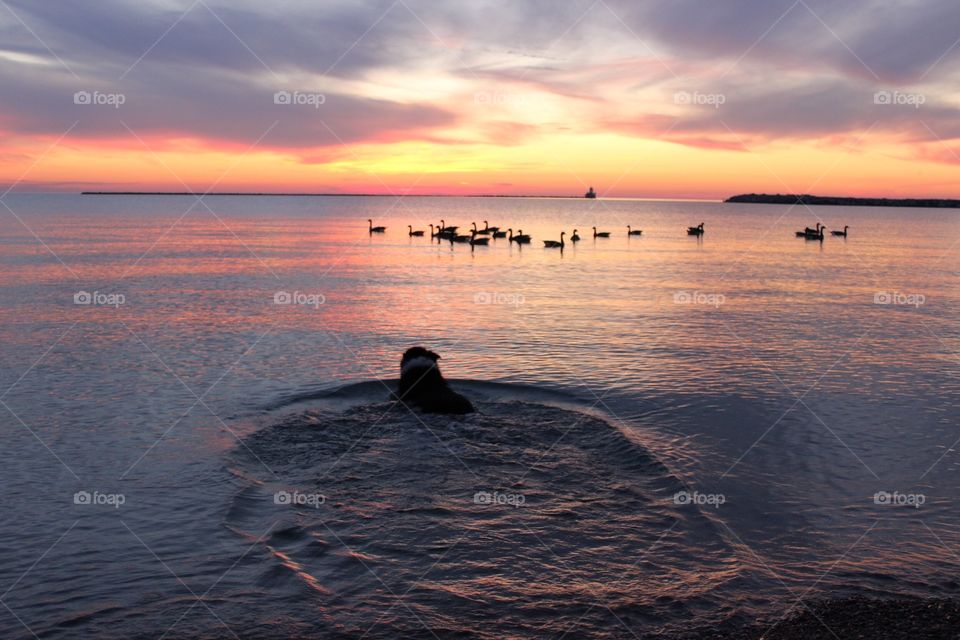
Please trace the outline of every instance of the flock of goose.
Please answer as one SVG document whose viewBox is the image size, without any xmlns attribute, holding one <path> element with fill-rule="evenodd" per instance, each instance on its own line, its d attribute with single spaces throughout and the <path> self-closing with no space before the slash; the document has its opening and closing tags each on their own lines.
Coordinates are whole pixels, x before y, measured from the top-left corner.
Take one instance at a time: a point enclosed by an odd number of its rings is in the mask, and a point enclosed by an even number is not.
<svg viewBox="0 0 960 640">
<path fill-rule="evenodd" d="M 430 224 L 430 238 L 436 238 L 438 243 L 446 240 L 452 243 L 462 243 L 474 246 L 489 246 L 490 239 L 507 238 L 509 242 L 515 242 L 519 245 L 530 244 L 532 239 L 530 235 L 526 234 L 520 228 L 515 235 L 511 227 L 505 231 L 497 226 L 492 227 L 484 220 L 484 229 L 479 229 L 474 221 L 469 234 L 458 233 L 459 226 L 448 226 L 442 218 L 437 226 Z M 804 231 L 797 231 L 795 236 L 813 240 L 823 240 L 827 228 L 818 222 L 815 228 L 806 227 Z M 566 231 L 560 233 L 560 240 L 543 240 L 544 248 L 565 248 Z M 704 222 L 687 228 L 687 235 L 700 237 L 704 235 Z M 385 233 L 386 227 L 373 225 L 372 219 L 368 219 L 369 234 Z M 414 230 L 412 225 L 408 225 L 408 236 L 413 237 L 422 237 L 427 233 L 423 230 Z M 592 227 L 593 238 L 609 238 L 612 232 L 598 231 L 596 227 Z M 627 226 L 627 236 L 640 236 L 644 231 Z M 849 226 L 845 226 L 843 231 L 831 231 L 832 235 L 846 238 Z M 582 239 L 575 228 L 569 240 L 574 244 Z"/>
<path fill-rule="evenodd" d="M 825 236 L 826 227 L 817 222 L 815 228 L 806 227 L 803 231 L 797 231 L 795 236 L 813 240 L 823 240 Z M 830 232 L 832 236 L 847 238 L 848 234 L 849 225 L 845 225 L 842 231 L 834 230 Z"/>
</svg>

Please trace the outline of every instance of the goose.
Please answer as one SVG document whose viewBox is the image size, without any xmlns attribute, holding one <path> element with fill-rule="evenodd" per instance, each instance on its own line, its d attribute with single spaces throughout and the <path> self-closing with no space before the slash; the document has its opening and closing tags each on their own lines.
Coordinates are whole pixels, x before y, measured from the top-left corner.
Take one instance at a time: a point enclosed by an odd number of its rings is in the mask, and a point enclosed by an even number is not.
<svg viewBox="0 0 960 640">
<path fill-rule="evenodd" d="M 449 239 L 456 232 L 443 226 L 444 221 L 442 219 L 437 227 L 437 231 L 434 237 L 438 237 L 438 243 L 444 239 Z"/>
<path fill-rule="evenodd" d="M 797 232 L 798 237 L 802 237 L 808 240 L 823 240 L 826 227 L 820 227 L 819 232 L 812 230 L 808 232 Z"/>
<path fill-rule="evenodd" d="M 369 233 L 385 233 L 385 226 L 378 226 L 374 227 L 372 224 L 372 219 L 368 219 L 369 227 Z"/>
<path fill-rule="evenodd" d="M 576 243 L 576 242 L 580 241 L 581 237 L 578 233 L 577 229 L 573 229 L 573 233 L 571 236 L 571 242 Z"/>
<path fill-rule="evenodd" d="M 609 238 L 610 236 L 610 232 L 597 232 L 596 227 L 593 227 L 593 237 L 596 238 L 600 237 L 601 238 Z"/>
<path fill-rule="evenodd" d="M 487 220 L 484 220 L 485 227 L 483 231 L 488 231 L 492 233 L 496 233 L 500 231 L 500 226 L 490 227 Z"/>
<path fill-rule="evenodd" d="M 441 232 L 452 233 L 457 232 L 455 231 L 460 227 L 456 226 L 449 226 L 449 227 L 445 225 L 445 220 L 441 219 L 440 222 L 440 228 Z"/>
<path fill-rule="evenodd" d="M 507 237 L 507 231 L 502 231 L 498 230 L 496 231 L 492 231 L 492 234 L 493 238 L 503 238 Z"/>
<path fill-rule="evenodd" d="M 522 229 L 518 229 L 518 234 L 514 235 L 512 229 L 508 229 L 509 233 L 510 233 L 509 240 L 516 242 L 519 244 L 529 244 L 531 240 L 531 236 L 526 234 L 522 234 Z"/>
<path fill-rule="evenodd" d="M 560 241 L 548 240 L 544 240 L 544 248 L 558 248 L 562 249 L 565 245 L 564 240 L 565 232 L 561 232 L 560 237 Z"/>
<path fill-rule="evenodd" d="M 702 221 L 698 226 L 694 227 L 688 227 L 687 231 L 688 235 L 699 236 L 704 234 L 704 224 Z"/>
<path fill-rule="evenodd" d="M 439 227 L 436 227 L 433 224 L 430 224 L 430 233 L 431 237 L 439 237 L 441 233 Z M 436 232 L 434 231 L 435 227 L 438 230 Z"/>
<path fill-rule="evenodd" d="M 473 231 L 470 238 L 469 242 L 471 246 L 487 246 L 490 240 L 488 237 L 480 238 L 476 237 L 478 233 L 477 231 Z"/>
<path fill-rule="evenodd" d="M 451 244 L 455 242 L 460 243 L 466 243 L 470 241 L 472 236 L 471 235 L 455 234 L 450 234 L 447 238 L 451 243 Z"/>
<path fill-rule="evenodd" d="M 845 224 L 843 231 L 831 231 L 832 236 L 847 237 L 848 233 L 848 230 L 849 226 Z"/>
<path fill-rule="evenodd" d="M 642 230 L 632 230 L 630 225 L 627 225 L 628 232 L 628 236 L 638 236 L 642 235 Z"/>
<path fill-rule="evenodd" d="M 472 233 L 483 235 L 486 235 L 490 233 L 489 229 L 478 230 L 476 222 L 472 222 Z"/>
<path fill-rule="evenodd" d="M 413 237 L 414 236 L 420 237 L 424 236 L 424 232 L 423 230 L 419 230 L 415 231 L 412 229 L 412 225 L 408 225 L 409 235 L 409 236 Z M 431 231 L 431 236 L 432 234 L 432 229 Z"/>
<path fill-rule="evenodd" d="M 826 227 L 817 222 L 816 229 L 812 229 L 808 227 L 803 231 L 797 231 L 795 236 L 810 239 L 823 239 Z"/>
</svg>

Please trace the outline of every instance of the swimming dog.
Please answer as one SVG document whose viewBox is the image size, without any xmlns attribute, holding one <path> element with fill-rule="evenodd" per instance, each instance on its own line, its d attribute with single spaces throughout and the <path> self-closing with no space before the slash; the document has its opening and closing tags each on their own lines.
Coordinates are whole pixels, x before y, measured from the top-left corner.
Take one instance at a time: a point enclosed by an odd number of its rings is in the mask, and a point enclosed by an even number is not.
<svg viewBox="0 0 960 640">
<path fill-rule="evenodd" d="M 475 409 L 470 401 L 450 388 L 440 372 L 437 362 L 440 358 L 439 355 L 422 347 L 412 347 L 404 353 L 401 362 L 401 376 L 396 398 L 409 406 L 418 408 L 427 413 L 461 414 L 472 413 Z"/>
</svg>

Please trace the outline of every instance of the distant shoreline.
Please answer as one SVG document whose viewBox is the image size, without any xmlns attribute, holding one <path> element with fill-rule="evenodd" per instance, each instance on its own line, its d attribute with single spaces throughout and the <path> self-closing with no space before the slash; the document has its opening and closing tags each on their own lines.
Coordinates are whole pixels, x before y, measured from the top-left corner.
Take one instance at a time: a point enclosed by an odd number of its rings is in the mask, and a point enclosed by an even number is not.
<svg viewBox="0 0 960 640">
<path fill-rule="evenodd" d="M 791 194 L 740 194 L 728 198 L 723 202 L 730 203 L 750 203 L 796 205 L 868 206 L 879 207 L 949 208 L 960 208 L 960 200 L 952 199 L 928 199 L 906 198 L 899 199 L 817 196 L 806 194 L 795 195 Z"/>
</svg>

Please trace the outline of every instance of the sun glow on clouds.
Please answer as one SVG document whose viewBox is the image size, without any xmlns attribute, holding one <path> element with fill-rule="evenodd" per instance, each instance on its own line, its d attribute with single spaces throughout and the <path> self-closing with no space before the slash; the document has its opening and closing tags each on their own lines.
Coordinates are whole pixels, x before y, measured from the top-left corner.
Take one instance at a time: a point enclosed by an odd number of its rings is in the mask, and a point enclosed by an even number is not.
<svg viewBox="0 0 960 640">
<path fill-rule="evenodd" d="M 0 80 L 6 89 L 0 107 L 0 183 L 26 176 L 20 188 L 42 189 L 64 184 L 106 189 L 284 191 L 311 192 L 581 194 L 590 184 L 607 196 L 721 197 L 740 191 L 812 191 L 832 194 L 958 196 L 960 120 L 955 101 L 956 37 L 943 23 L 960 18 L 960 8 L 944 0 L 874 12 L 865 0 L 838 8 L 825 0 L 808 2 L 809 9 L 791 10 L 792 2 L 699 4 L 687 0 L 644 6 L 622 1 L 431 4 L 424 2 L 317 5 L 294 1 L 267 10 L 251 2 L 219 3 L 188 11 L 174 3 L 107 2 L 81 6 L 62 0 L 40 4 L 9 0 L 29 31 L 10 14 L 0 16 Z M 76 91 L 123 94 L 123 106 L 73 103 Z M 310 93 L 324 98 L 307 104 L 275 104 L 275 91 Z M 885 91 L 894 97 L 887 105 L 874 96 Z M 75 128 L 48 152 L 48 147 L 76 122 Z"/>
</svg>

